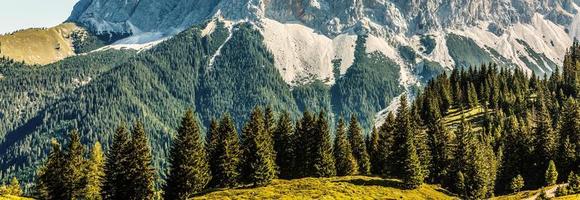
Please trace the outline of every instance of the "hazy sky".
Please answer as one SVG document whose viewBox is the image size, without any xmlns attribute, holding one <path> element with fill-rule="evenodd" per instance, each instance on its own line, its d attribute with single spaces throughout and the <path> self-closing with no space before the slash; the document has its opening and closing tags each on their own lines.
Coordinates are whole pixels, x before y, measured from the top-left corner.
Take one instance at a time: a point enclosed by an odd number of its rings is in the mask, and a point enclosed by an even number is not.
<svg viewBox="0 0 580 200">
<path fill-rule="evenodd" d="M 59 24 L 67 19 L 70 14 L 75 3 L 80 0 L 0 0 L 0 34 L 22 29 L 36 27 L 51 27 Z"/>
</svg>

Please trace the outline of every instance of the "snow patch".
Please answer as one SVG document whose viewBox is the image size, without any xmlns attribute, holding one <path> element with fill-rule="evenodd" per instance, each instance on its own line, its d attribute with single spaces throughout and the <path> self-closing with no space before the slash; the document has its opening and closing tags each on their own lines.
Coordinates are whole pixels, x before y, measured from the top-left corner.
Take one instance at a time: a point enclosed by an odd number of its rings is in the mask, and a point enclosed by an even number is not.
<svg viewBox="0 0 580 200">
<path fill-rule="evenodd" d="M 207 70 L 211 70 L 215 61 L 216 58 L 221 55 L 221 51 L 222 49 L 231 39 L 233 35 L 233 25 L 229 25 L 231 26 L 227 26 L 228 30 L 228 36 L 218 49 L 217 49 L 215 53 L 211 58 L 209 62 L 209 64 Z"/>
<path fill-rule="evenodd" d="M 89 84 L 92 80 L 92 78 L 90 77 L 86 78 L 88 79 L 74 78 L 73 77 L 72 82 L 75 87 L 79 87 Z"/>
</svg>

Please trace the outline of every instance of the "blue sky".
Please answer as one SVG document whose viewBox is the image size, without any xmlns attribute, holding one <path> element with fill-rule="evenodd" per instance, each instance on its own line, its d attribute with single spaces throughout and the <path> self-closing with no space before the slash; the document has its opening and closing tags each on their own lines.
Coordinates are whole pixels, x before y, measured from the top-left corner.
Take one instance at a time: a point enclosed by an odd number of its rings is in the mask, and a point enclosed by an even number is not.
<svg viewBox="0 0 580 200">
<path fill-rule="evenodd" d="M 36 27 L 51 27 L 59 24 L 66 20 L 70 14 L 74 5 L 79 0 L 0 0 L 0 34 L 22 29 Z"/>
</svg>

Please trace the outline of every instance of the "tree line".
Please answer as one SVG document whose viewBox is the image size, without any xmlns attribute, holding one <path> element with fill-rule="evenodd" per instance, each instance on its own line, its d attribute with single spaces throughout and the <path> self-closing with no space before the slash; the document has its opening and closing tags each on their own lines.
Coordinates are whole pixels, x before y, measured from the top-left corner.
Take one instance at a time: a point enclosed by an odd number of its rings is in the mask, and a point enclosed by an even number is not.
<svg viewBox="0 0 580 200">
<path fill-rule="evenodd" d="M 187 112 L 171 144 L 169 155 L 169 170 L 166 180 L 157 180 L 147 136 L 141 123 L 135 123 L 130 134 L 125 125 L 119 125 L 106 159 L 97 144 L 91 149 L 91 155 L 85 158 L 85 148 L 81 143 L 77 132 L 71 132 L 68 147 L 63 149 L 55 140 L 48 159 L 39 170 L 37 181 L 37 196 L 43 199 L 150 199 L 154 198 L 183 199 L 200 194 L 212 188 L 254 187 L 267 185 L 275 178 L 291 179 L 306 177 L 325 177 L 355 175 L 377 175 L 401 179 L 401 187 L 413 189 L 424 183 L 437 183 L 466 199 L 480 199 L 502 194 L 568 182 L 568 186 L 559 188 L 557 194 L 562 195 L 580 192 L 578 181 L 580 158 L 580 108 L 578 104 L 580 47 L 576 42 L 566 57 L 562 75 L 557 68 L 550 77 L 526 76 L 525 72 L 517 69 L 510 71 L 491 64 L 469 69 L 454 69 L 449 76 L 444 73 L 431 81 L 415 101 L 409 104 L 406 95 L 402 95 L 399 107 L 395 113 L 389 113 L 384 123 L 365 135 L 356 117 L 352 116 L 348 123 L 339 118 L 333 135 L 331 129 L 333 122 L 324 111 L 317 113 L 305 112 L 295 122 L 289 113 L 283 111 L 277 118 L 271 108 L 253 110 L 242 128 L 238 129 L 232 117 L 226 113 L 219 120 L 213 119 L 205 135 L 192 110 Z M 455 113 L 462 113 L 460 119 L 450 121 L 445 117 Z M 474 111 L 478 116 L 469 116 Z"/>
</svg>

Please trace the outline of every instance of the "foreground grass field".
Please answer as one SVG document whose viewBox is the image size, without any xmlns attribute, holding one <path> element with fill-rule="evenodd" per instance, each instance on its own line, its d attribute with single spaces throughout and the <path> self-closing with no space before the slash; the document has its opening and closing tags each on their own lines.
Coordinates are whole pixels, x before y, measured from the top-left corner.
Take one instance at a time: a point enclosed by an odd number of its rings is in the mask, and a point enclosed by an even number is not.
<svg viewBox="0 0 580 200">
<path fill-rule="evenodd" d="M 275 180 L 270 186 L 248 189 L 229 189 L 210 192 L 204 195 L 194 198 L 195 199 L 221 199 L 225 200 L 244 199 L 434 199 L 459 199 L 450 195 L 445 191 L 434 185 L 425 185 L 415 190 L 409 190 L 401 189 L 399 181 L 372 177 L 354 176 L 350 177 L 326 178 L 309 178 L 294 180 Z"/>
<path fill-rule="evenodd" d="M 34 200 L 30 198 L 21 197 L 19 197 L 8 195 L 2 195 L 1 197 L 0 195 L 0 200 Z"/>
</svg>

